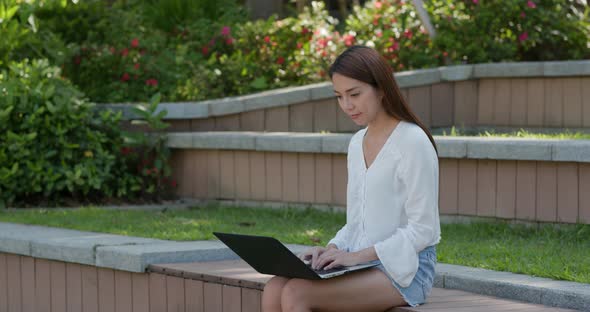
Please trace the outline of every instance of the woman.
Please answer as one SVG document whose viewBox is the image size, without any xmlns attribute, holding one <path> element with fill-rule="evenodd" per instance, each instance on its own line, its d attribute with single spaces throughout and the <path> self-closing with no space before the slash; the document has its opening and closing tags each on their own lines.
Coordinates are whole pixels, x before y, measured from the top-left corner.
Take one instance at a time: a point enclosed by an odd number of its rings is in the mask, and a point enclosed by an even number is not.
<svg viewBox="0 0 590 312">
<path fill-rule="evenodd" d="M 338 56 L 328 71 L 340 107 L 358 125 L 367 126 L 353 135 L 348 147 L 347 221 L 326 247 L 313 247 L 299 256 L 309 261 L 314 269 L 329 269 L 339 266 L 348 266 L 379 259 L 381 264 L 377 267 L 325 280 L 309 280 L 274 277 L 266 284 L 262 298 L 263 311 L 383 311 L 392 307 L 406 305 L 415 306 L 424 303 L 432 288 L 436 258 L 435 246 L 440 240 L 440 227 L 438 209 L 438 158 L 436 146 L 430 133 L 408 107 L 393 77 L 393 71 L 384 58 L 371 48 L 363 46 L 352 46 Z"/>
</svg>

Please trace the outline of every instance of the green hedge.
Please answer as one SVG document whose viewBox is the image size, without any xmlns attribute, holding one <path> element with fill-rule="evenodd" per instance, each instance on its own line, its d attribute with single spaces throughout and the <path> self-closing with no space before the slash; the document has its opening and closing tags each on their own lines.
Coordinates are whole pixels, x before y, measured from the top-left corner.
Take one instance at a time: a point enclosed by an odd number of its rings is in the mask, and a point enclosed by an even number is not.
<svg viewBox="0 0 590 312">
<path fill-rule="evenodd" d="M 119 127 L 120 113 L 116 115 L 108 111 L 102 111 L 97 115 L 81 92 L 68 81 L 60 77 L 60 69 L 49 65 L 47 60 L 24 61 L 9 64 L 9 68 L 0 73 L 0 207 L 5 206 L 34 204 L 51 205 L 68 198 L 81 202 L 90 201 L 99 202 L 107 198 L 122 197 L 131 198 L 155 193 L 161 180 L 170 175 L 169 169 L 164 169 L 161 156 L 168 157 L 167 153 L 159 150 L 162 143 L 158 141 L 145 142 L 141 134 L 136 134 L 135 141 L 130 142 Z M 149 159 L 130 153 L 131 149 L 140 147 L 146 152 L 141 155 L 152 156 L 156 150 L 160 156 Z M 162 172 L 158 175 L 146 174 L 144 167 L 149 169 L 157 165 Z M 132 166 L 141 162 L 144 166 L 136 169 Z"/>
</svg>

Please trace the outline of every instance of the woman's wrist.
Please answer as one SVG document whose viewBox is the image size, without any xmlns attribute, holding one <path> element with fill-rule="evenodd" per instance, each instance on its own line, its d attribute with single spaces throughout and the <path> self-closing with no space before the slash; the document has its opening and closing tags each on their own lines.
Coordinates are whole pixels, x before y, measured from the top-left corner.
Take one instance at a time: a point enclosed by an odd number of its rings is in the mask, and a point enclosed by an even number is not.
<svg viewBox="0 0 590 312">
<path fill-rule="evenodd" d="M 362 250 L 360 250 L 354 253 L 358 263 L 363 263 L 368 262 L 379 259 L 374 248 L 375 247 L 369 247 Z"/>
<path fill-rule="evenodd" d="M 326 248 L 327 249 L 338 249 L 338 246 L 335 244 L 333 243 L 331 243 L 327 245 Z"/>
</svg>

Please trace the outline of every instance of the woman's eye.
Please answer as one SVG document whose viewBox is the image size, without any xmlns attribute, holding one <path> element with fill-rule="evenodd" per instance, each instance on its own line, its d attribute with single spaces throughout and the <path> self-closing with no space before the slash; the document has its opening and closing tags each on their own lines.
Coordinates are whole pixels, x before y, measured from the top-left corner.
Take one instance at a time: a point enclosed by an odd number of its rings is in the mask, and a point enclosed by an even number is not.
<svg viewBox="0 0 590 312">
<path fill-rule="evenodd" d="M 359 95 L 360 94 L 351 94 L 352 97 L 355 97 Z"/>
</svg>

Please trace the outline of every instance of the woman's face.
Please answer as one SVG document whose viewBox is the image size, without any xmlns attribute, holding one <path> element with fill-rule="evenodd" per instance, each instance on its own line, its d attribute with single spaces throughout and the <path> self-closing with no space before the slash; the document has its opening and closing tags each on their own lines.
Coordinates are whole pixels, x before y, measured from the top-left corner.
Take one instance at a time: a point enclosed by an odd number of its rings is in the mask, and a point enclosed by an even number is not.
<svg viewBox="0 0 590 312">
<path fill-rule="evenodd" d="M 340 107 L 357 125 L 367 125 L 376 118 L 377 114 L 383 112 L 382 100 L 383 96 L 381 92 L 369 84 L 363 82 L 337 73 L 332 75 L 333 88 Z"/>
</svg>

